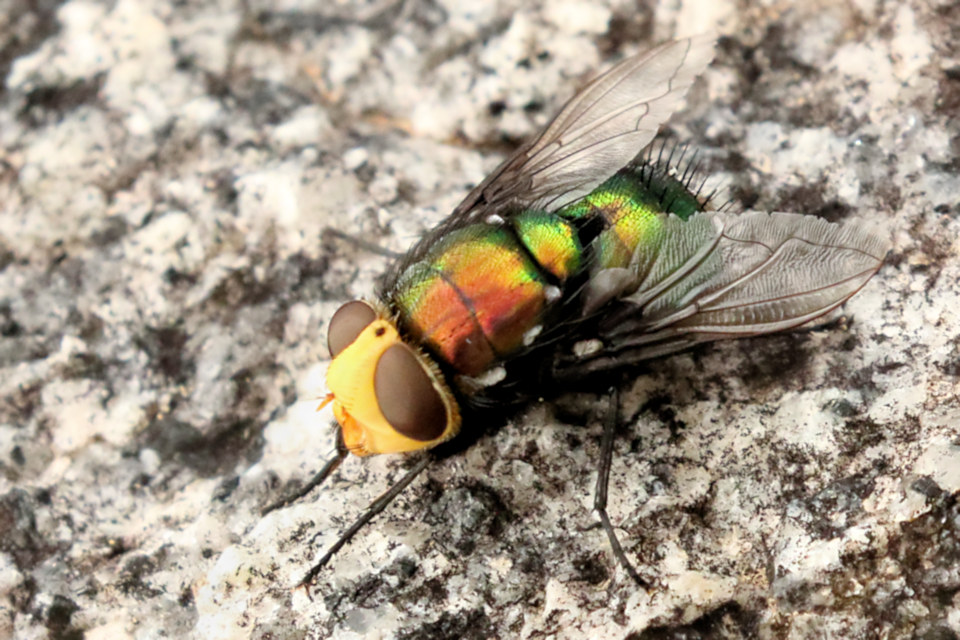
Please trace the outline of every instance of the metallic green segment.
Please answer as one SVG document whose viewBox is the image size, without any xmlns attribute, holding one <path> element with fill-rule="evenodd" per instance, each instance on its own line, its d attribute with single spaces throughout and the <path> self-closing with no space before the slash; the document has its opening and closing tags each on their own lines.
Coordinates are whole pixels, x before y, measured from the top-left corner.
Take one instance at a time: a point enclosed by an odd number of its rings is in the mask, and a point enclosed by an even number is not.
<svg viewBox="0 0 960 640">
<path fill-rule="evenodd" d="M 696 213 L 705 210 L 696 193 L 691 192 L 690 187 L 669 173 L 657 167 L 653 169 L 647 181 L 647 189 L 654 194 L 660 194 L 659 199 L 662 204 L 664 212 L 673 214 L 685 221 Z"/>
<path fill-rule="evenodd" d="M 514 227 L 520 240 L 541 267 L 561 281 L 564 281 L 579 270 L 581 265 L 582 247 L 573 224 L 557 215 L 541 211 L 529 210 L 520 213 L 513 218 Z"/>
<path fill-rule="evenodd" d="M 660 212 L 646 205 L 636 205 L 630 202 L 625 202 L 612 199 L 610 205 L 615 207 L 612 218 L 607 218 L 610 226 L 599 234 L 592 244 L 595 254 L 594 268 L 629 267 L 637 248 L 643 246 L 655 246 L 659 244 L 656 240 L 662 226 L 663 219 Z"/>
<path fill-rule="evenodd" d="M 593 270 L 629 267 L 642 275 L 648 265 L 636 264 L 638 251 L 642 247 L 656 248 L 660 245 L 663 222 L 670 213 L 685 221 L 703 208 L 700 202 L 681 180 L 674 177 L 666 165 L 644 163 L 624 168 L 581 200 L 560 211 L 558 215 L 579 221 L 600 215 L 607 225 L 591 243 L 594 254 Z"/>
<path fill-rule="evenodd" d="M 657 197 L 646 188 L 639 176 L 632 169 L 619 172 L 581 200 L 561 211 L 560 215 L 577 220 L 599 216 L 605 221 L 605 228 L 592 243 L 594 254 L 594 268 L 628 267 L 636 247 L 651 243 L 662 223 L 662 212 Z"/>
<path fill-rule="evenodd" d="M 643 163 L 625 167 L 581 200 L 561 210 L 560 215 L 573 219 L 581 219 L 592 216 L 605 199 L 617 195 L 629 200 L 637 207 L 648 206 L 661 213 L 672 213 L 685 220 L 695 213 L 704 209 L 696 193 L 691 192 L 686 183 L 673 175 L 668 165 L 657 163 Z"/>
<path fill-rule="evenodd" d="M 584 220 L 599 214 L 608 219 L 624 208 L 634 209 L 646 205 L 659 211 L 658 198 L 643 184 L 642 177 L 636 169 L 626 168 L 615 174 L 590 193 L 580 200 L 560 210 L 558 215 L 575 220 Z"/>
</svg>

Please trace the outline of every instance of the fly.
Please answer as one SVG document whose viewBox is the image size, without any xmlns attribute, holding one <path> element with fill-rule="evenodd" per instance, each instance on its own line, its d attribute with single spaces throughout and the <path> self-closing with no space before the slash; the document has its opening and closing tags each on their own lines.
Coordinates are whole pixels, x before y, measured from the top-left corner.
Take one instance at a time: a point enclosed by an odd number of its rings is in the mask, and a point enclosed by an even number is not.
<svg viewBox="0 0 960 640">
<path fill-rule="evenodd" d="M 702 36 L 668 42 L 617 64 L 575 95 L 537 137 L 523 145 L 467 196 L 454 212 L 397 261 L 376 300 L 347 302 L 333 315 L 328 328 L 329 365 L 325 404 L 330 403 L 339 426 L 337 455 L 299 492 L 267 507 L 264 512 L 283 506 L 321 484 L 350 453 L 360 456 L 430 449 L 457 436 L 477 409 L 512 402 L 547 385 L 623 368 L 704 342 L 781 331 L 809 323 L 838 307 L 863 286 L 879 268 L 886 253 L 886 242 L 853 224 L 836 224 L 808 215 L 755 212 L 736 214 L 713 208 L 694 185 L 695 165 L 679 172 L 671 154 L 643 152 L 713 58 L 714 38 Z M 606 497 L 615 425 L 610 419 L 604 428 L 594 506 L 616 557 L 630 576 L 644 584 L 622 550 L 606 512 Z M 305 575 L 301 584 L 309 584 L 342 546 L 402 491 L 432 460 L 426 455 L 399 482 L 378 498 Z"/>
</svg>

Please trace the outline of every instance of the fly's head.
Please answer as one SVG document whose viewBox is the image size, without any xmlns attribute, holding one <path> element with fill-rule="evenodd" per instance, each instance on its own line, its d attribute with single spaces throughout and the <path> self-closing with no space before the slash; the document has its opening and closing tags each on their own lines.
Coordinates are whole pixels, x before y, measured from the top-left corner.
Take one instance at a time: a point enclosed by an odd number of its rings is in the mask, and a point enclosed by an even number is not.
<svg viewBox="0 0 960 640">
<path fill-rule="evenodd" d="M 328 344 L 332 360 L 327 372 L 328 402 L 332 402 L 334 414 L 341 427 L 343 442 L 350 451 L 358 455 L 400 452 L 430 448 L 456 435 L 461 424 L 458 405 L 435 362 L 427 355 L 402 340 L 394 324 L 382 309 L 363 301 L 352 301 L 341 306 L 331 319 L 328 332 Z"/>
</svg>

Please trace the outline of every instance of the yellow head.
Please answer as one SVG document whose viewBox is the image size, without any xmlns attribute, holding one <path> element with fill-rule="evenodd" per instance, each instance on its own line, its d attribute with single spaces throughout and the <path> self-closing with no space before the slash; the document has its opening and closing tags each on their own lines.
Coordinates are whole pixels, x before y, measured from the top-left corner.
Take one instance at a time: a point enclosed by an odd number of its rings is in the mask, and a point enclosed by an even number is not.
<svg viewBox="0 0 960 640">
<path fill-rule="evenodd" d="M 328 401 L 332 401 L 334 414 L 341 427 L 344 444 L 356 455 L 399 452 L 430 448 L 454 436 L 459 431 L 460 417 L 456 401 L 437 366 L 426 354 L 402 341 L 394 324 L 382 310 L 364 301 L 352 301 L 341 306 L 331 319 L 328 332 L 328 344 L 332 360 L 327 372 Z"/>
</svg>

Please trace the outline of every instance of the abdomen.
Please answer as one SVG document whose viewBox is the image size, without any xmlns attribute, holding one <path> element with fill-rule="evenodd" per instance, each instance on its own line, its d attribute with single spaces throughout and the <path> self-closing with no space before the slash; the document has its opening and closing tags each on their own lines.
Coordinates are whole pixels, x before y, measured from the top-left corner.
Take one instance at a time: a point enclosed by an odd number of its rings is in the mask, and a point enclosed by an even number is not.
<svg viewBox="0 0 960 640">
<path fill-rule="evenodd" d="M 476 376 L 531 344 L 552 303 L 563 301 L 571 319 L 613 297 L 630 293 L 644 267 L 636 263 L 646 247 L 655 250 L 667 211 L 685 217 L 699 209 L 699 202 L 659 167 L 650 164 L 625 168 L 577 203 L 557 212 L 526 211 L 509 215 L 510 224 L 474 223 L 444 235 L 401 274 L 389 298 L 399 314 L 399 323 L 413 338 L 462 375 Z M 604 280 L 622 271 L 622 283 L 611 287 Z M 669 206 L 662 205 L 666 192 Z"/>
</svg>

